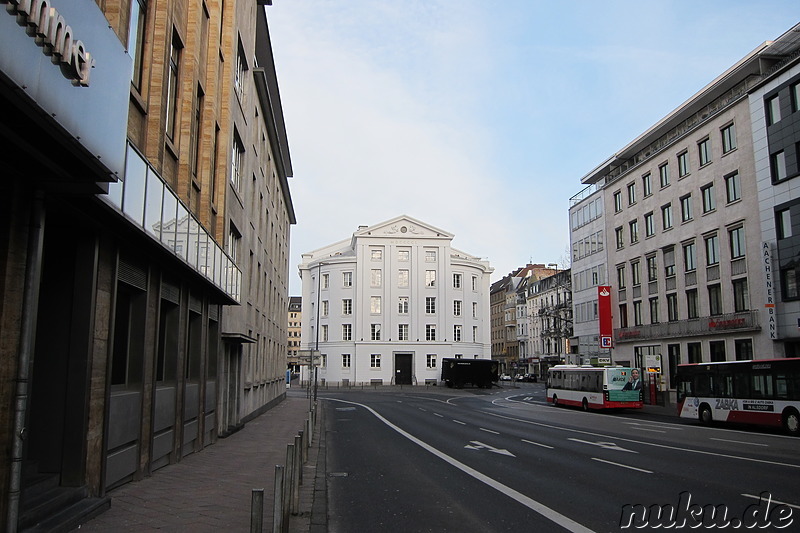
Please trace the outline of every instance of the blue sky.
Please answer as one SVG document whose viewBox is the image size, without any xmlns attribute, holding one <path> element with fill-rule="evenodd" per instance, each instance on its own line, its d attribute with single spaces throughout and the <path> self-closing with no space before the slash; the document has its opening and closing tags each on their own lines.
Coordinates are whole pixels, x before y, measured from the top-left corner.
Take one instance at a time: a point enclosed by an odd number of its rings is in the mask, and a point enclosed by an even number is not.
<svg viewBox="0 0 800 533">
<path fill-rule="evenodd" d="M 766 40 L 775 39 L 798 21 L 797 0 L 612 1 L 462 0 L 275 0 L 267 10 L 294 172 L 290 185 L 298 222 L 291 230 L 290 295 L 301 294 L 297 268 L 301 254 L 350 237 L 359 225 L 375 224 L 405 214 L 454 234 L 453 247 L 488 260 L 494 268 L 493 281 L 528 262 L 565 264 L 568 260 L 568 199 L 582 189 L 581 178 Z"/>
</svg>

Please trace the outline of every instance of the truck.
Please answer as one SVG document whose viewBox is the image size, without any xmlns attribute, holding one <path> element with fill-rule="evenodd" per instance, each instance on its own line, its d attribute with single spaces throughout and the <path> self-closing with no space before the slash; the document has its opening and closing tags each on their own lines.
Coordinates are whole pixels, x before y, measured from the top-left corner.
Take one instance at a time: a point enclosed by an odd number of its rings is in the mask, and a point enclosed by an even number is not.
<svg viewBox="0 0 800 533">
<path fill-rule="evenodd" d="M 499 363 L 490 359 L 475 359 L 443 358 L 441 380 L 449 387 L 461 388 L 467 383 L 480 388 L 491 388 L 498 380 Z"/>
</svg>

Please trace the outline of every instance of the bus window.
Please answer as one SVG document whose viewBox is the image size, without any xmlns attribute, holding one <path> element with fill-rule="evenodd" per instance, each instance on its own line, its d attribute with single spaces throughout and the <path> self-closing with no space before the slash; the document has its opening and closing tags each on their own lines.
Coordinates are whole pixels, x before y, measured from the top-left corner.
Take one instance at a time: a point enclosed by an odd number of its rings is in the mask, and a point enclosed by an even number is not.
<svg viewBox="0 0 800 533">
<path fill-rule="evenodd" d="M 745 371 L 741 371 L 741 370 L 734 373 L 734 386 L 735 396 L 739 398 L 748 398 L 751 396 L 750 379 L 750 375 Z"/>
<path fill-rule="evenodd" d="M 700 373 L 695 376 L 695 395 L 699 397 L 707 397 L 712 396 L 712 375 L 707 373 Z"/>
<path fill-rule="evenodd" d="M 733 373 L 718 374 L 714 382 L 716 397 L 729 398 L 734 397 L 733 390 Z"/>
<path fill-rule="evenodd" d="M 751 394 L 753 398 L 772 398 L 774 395 L 772 375 L 763 373 L 755 373 L 751 375 Z"/>
<path fill-rule="evenodd" d="M 684 377 L 678 381 L 677 387 L 677 391 L 678 401 L 683 401 L 687 397 L 694 397 L 691 375 L 687 377 Z"/>
</svg>

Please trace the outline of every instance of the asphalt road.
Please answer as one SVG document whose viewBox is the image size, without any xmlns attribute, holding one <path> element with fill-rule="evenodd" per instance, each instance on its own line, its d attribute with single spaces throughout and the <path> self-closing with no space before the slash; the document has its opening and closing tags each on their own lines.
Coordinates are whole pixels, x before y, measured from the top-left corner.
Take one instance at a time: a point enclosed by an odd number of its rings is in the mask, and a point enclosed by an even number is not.
<svg viewBox="0 0 800 533">
<path fill-rule="evenodd" d="M 772 523 L 759 531 L 800 531 L 800 439 L 772 433 L 702 426 L 693 422 L 647 415 L 639 411 L 606 414 L 546 406 L 541 383 L 515 389 L 473 390 L 328 392 L 321 395 L 326 415 L 330 532 L 397 531 L 475 532 L 504 531 L 618 531 L 640 525 L 669 525 L 671 506 L 675 508 L 673 519 L 688 529 L 694 519 L 707 521 L 699 529 L 728 524 L 726 529 Z M 770 493 L 770 507 L 758 499 L 763 492 Z M 651 509 L 669 511 L 659 519 Z"/>
</svg>

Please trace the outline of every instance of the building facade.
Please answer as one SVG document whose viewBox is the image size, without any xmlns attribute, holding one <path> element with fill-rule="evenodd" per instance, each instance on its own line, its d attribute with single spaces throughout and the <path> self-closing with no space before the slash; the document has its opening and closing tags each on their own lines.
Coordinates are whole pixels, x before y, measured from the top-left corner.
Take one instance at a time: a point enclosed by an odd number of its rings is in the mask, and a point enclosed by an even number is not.
<svg viewBox="0 0 800 533">
<path fill-rule="evenodd" d="M 107 490 L 144 477 L 208 445 L 284 395 L 288 229 L 294 218 L 286 179 L 291 172 L 262 2 L 149 1 L 54 0 L 28 3 L 5 1 L 0 20 L 0 46 L 14 54 L 0 54 L 0 134 L 7 149 L 0 156 L 4 177 L 0 190 L 8 208 L 0 218 L 1 366 L 0 395 L 9 409 L 2 409 L 1 530 L 16 531 L 55 516 L 68 499 L 49 497 L 51 505 L 33 513 L 23 495 L 42 479 L 52 480 L 52 492 L 71 492 L 81 504 L 72 507 L 71 523 L 108 506 Z M 276 208 L 260 221 L 263 210 L 231 207 L 236 170 L 246 171 L 245 205 L 257 190 Z M 69 25 L 72 41 L 57 31 Z M 253 62 L 237 68 L 239 55 Z M 243 95 L 241 117 L 233 110 Z M 45 530 L 66 525 L 43 522 Z M 239 353 L 230 346 L 254 346 Z M 250 267 L 262 260 L 263 271 Z"/>
<path fill-rule="evenodd" d="M 300 359 L 300 350 L 302 342 L 302 298 L 297 296 L 291 296 L 289 300 L 287 339 L 287 364 L 289 369 L 293 372 L 300 372 L 300 367 L 303 363 Z"/>
<path fill-rule="evenodd" d="M 790 311 L 792 304 L 776 308 L 774 270 L 765 269 L 765 253 L 781 250 L 775 224 L 788 200 L 786 182 L 796 175 L 796 138 L 783 127 L 794 123 L 791 93 L 797 53 L 797 31 L 791 31 L 775 41 L 764 43 L 581 180 L 602 190 L 609 284 L 612 289 L 613 339 L 612 362 L 661 370 L 646 375 L 664 395 L 660 401 L 673 399 L 675 370 L 679 363 L 773 357 L 786 351 L 772 337 L 773 322 L 783 320 L 787 337 L 797 314 Z M 771 130 L 764 110 L 782 90 L 783 97 L 775 105 L 789 120 Z"/>
<path fill-rule="evenodd" d="M 492 271 L 488 262 L 450 247 L 453 235 L 407 216 L 402 216 L 371 226 L 362 226 L 350 238 L 303 255 L 299 268 L 303 286 L 302 300 L 307 303 L 303 315 L 302 342 L 304 350 L 318 350 L 321 357 L 318 379 L 327 384 L 416 384 L 437 383 L 440 379 L 440 361 L 444 357 L 490 358 L 489 325 L 489 277 Z"/>
<path fill-rule="evenodd" d="M 570 343 L 573 336 L 572 274 L 569 268 L 530 283 L 526 293 L 527 306 L 530 311 L 530 330 L 534 332 L 531 343 L 531 352 L 527 360 L 528 372 L 544 376 L 548 367 L 557 364 L 579 364 L 578 357 L 570 351 Z"/>
</svg>

